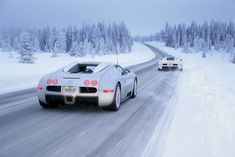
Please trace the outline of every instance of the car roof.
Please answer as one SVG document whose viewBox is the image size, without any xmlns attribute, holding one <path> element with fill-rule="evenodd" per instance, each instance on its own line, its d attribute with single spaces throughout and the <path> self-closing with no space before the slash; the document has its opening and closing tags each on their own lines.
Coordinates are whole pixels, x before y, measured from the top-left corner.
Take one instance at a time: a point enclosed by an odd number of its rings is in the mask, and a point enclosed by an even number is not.
<svg viewBox="0 0 235 157">
<path fill-rule="evenodd" d="M 173 56 L 169 56 L 165 58 L 169 59 L 175 59 L 175 57 Z"/>
<path fill-rule="evenodd" d="M 78 64 L 83 65 L 96 65 L 96 67 L 93 72 L 96 73 L 94 72 L 98 72 L 102 70 L 108 66 L 112 65 L 116 65 L 115 64 L 108 62 L 80 62 L 76 61 L 72 63 L 65 67 L 64 70 L 66 72 L 74 66 Z"/>
</svg>

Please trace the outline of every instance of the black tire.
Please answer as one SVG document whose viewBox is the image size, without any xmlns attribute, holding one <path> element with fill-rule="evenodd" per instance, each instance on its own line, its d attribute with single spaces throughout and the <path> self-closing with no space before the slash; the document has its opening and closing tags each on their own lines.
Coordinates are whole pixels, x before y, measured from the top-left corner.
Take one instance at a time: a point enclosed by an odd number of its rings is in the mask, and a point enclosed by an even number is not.
<svg viewBox="0 0 235 157">
<path fill-rule="evenodd" d="M 158 71 L 162 71 L 162 69 L 158 68 Z"/>
<path fill-rule="evenodd" d="M 131 98 L 135 98 L 137 95 L 137 79 L 135 79 L 134 82 L 134 84 L 132 93 Z"/>
<path fill-rule="evenodd" d="M 39 100 L 39 105 L 40 103 L 41 107 L 46 108 L 58 108 L 59 106 L 59 104 L 47 104 L 40 101 Z"/>
<path fill-rule="evenodd" d="M 118 89 L 120 93 L 119 93 L 120 95 L 119 95 L 120 97 L 119 98 L 121 97 L 121 89 L 119 84 L 117 84 L 115 91 L 114 99 L 111 105 L 103 108 L 106 110 L 111 111 L 118 111 L 120 106 L 121 100 L 122 99 L 119 99 L 119 104 L 118 105 L 117 99 Z"/>
</svg>

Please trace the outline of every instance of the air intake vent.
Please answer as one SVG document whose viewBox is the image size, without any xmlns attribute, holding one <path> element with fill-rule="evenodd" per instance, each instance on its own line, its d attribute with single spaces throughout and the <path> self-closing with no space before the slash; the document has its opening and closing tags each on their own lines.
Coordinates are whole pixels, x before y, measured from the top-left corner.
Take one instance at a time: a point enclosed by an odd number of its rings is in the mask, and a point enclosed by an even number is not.
<svg viewBox="0 0 235 157">
<path fill-rule="evenodd" d="M 97 91 L 97 89 L 93 87 L 80 87 L 80 93 L 96 93 Z"/>
<path fill-rule="evenodd" d="M 61 92 L 61 86 L 47 86 L 47 91 L 54 92 Z"/>
</svg>

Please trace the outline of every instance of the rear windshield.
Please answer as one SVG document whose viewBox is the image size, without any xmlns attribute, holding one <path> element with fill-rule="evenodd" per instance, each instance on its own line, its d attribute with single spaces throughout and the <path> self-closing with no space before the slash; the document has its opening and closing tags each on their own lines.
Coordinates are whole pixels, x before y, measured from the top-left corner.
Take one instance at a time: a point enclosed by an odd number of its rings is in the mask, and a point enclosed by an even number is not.
<svg viewBox="0 0 235 157">
<path fill-rule="evenodd" d="M 175 60 L 175 58 L 173 57 L 168 57 L 167 60 L 170 61 Z"/>
<path fill-rule="evenodd" d="M 68 72 L 73 73 L 85 73 L 89 74 L 94 72 L 94 69 L 99 65 L 97 64 L 78 64 L 74 66 L 68 70 Z"/>
</svg>

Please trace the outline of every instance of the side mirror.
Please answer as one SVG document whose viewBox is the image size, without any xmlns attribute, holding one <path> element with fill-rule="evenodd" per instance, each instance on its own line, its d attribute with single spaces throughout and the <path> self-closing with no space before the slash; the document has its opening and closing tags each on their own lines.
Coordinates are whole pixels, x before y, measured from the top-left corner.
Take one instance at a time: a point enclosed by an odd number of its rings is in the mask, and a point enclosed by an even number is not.
<svg viewBox="0 0 235 157">
<path fill-rule="evenodd" d="M 130 70 L 128 69 L 126 69 L 124 70 L 128 73 L 130 73 Z"/>
</svg>

